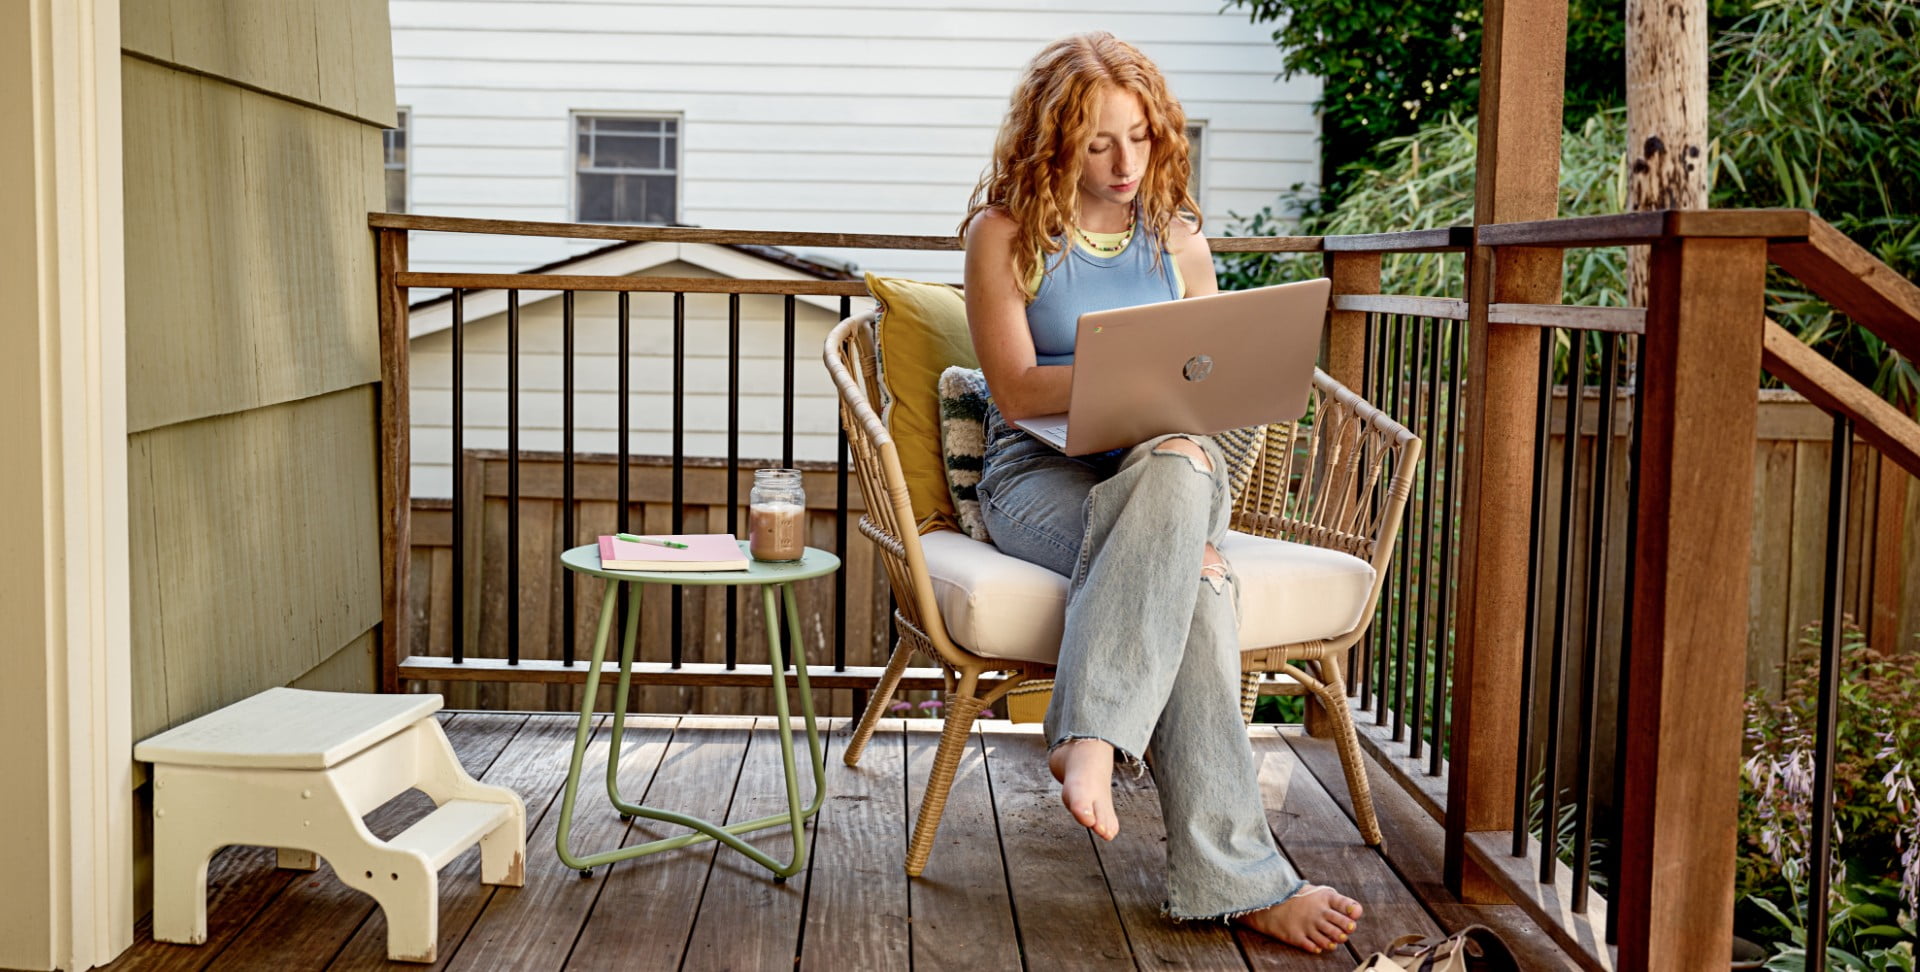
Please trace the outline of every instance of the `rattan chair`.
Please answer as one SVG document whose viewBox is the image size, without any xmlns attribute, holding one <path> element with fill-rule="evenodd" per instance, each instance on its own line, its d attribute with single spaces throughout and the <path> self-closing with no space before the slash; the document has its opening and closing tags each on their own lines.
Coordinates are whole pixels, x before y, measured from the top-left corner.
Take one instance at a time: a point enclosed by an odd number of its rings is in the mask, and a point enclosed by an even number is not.
<svg viewBox="0 0 1920 972">
<path fill-rule="evenodd" d="M 1381 842 L 1346 696 L 1343 655 L 1363 634 L 1378 600 L 1422 444 L 1409 431 L 1319 371 L 1306 421 L 1265 428 L 1250 482 L 1234 512 L 1233 530 L 1222 546 L 1242 581 L 1243 618 L 1248 613 L 1247 576 L 1311 548 L 1337 552 L 1347 590 L 1357 622 L 1349 629 L 1294 643 L 1242 650 L 1243 710 L 1250 718 L 1259 674 L 1283 672 L 1317 697 L 1329 715 L 1364 837 L 1369 845 Z M 868 507 L 859 529 L 878 546 L 895 597 L 898 643 L 843 754 L 847 765 L 856 765 L 914 654 L 929 658 L 944 672 L 947 690 L 943 731 L 907 854 L 906 871 L 917 877 L 926 865 L 948 794 L 976 717 L 1014 688 L 1032 679 L 1050 677 L 1058 648 L 1058 624 L 1035 635 L 1043 643 L 1012 651 L 965 644 L 969 632 L 986 641 L 976 620 L 945 617 L 927 549 L 942 557 L 979 555 L 964 548 L 991 546 L 953 534 L 918 536 L 895 442 L 872 403 L 880 400 L 872 337 L 873 312 L 842 320 L 827 337 L 824 358 L 837 390 L 851 457 Z M 992 551 L 1009 572 L 1024 571 L 1055 580 L 1064 605 L 1065 578 Z M 942 581 L 948 613 L 968 611 L 969 598 L 947 578 Z"/>
</svg>

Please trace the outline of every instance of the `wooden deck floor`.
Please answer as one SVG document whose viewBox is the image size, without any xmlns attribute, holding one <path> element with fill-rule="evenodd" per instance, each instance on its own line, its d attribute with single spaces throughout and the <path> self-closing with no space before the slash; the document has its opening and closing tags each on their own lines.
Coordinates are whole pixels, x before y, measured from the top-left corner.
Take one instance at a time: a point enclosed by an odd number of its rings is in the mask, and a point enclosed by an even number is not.
<svg viewBox="0 0 1920 972">
<path fill-rule="evenodd" d="M 599 869 L 587 880 L 561 865 L 553 851 L 559 799 L 577 716 L 459 713 L 441 717 L 463 761 L 473 775 L 517 789 L 528 806 L 530 832 L 526 887 L 500 890 L 478 884 L 478 851 L 470 851 L 443 871 L 439 966 L 455 969 L 1071 969 L 1082 968 L 1314 970 L 1342 972 L 1395 937 L 1478 921 L 1494 926 L 1519 948 L 1527 969 L 1573 967 L 1513 906 L 1460 906 L 1440 886 L 1440 827 L 1373 768 L 1388 853 L 1364 847 L 1351 823 L 1337 759 L 1327 743 L 1285 729 L 1250 727 L 1271 825 L 1286 854 L 1309 879 L 1340 886 L 1369 909 L 1347 953 L 1310 956 L 1216 924 L 1177 924 L 1160 916 L 1163 833 L 1151 781 L 1122 782 L 1116 792 L 1122 835 L 1109 845 L 1091 837 L 1061 809 L 1036 727 L 984 722 L 955 786 L 928 872 L 909 882 L 901 868 L 906 836 L 937 741 L 937 722 L 891 720 L 855 770 L 839 761 L 845 731 L 828 733 L 829 797 L 809 834 L 810 868 L 782 886 L 738 854 L 710 843 Z M 335 881 L 326 867 L 313 874 L 276 870 L 270 849 L 232 847 L 216 855 L 210 872 L 209 939 L 202 947 L 155 944 L 143 919 L 137 943 L 109 969 L 355 969 L 385 965 L 385 922 L 371 900 Z M 785 810 L 777 736 L 771 719 L 639 716 L 629 722 L 622 789 L 652 805 L 736 821 Z M 590 786 L 574 825 L 576 850 L 648 840 L 671 832 L 648 821 L 624 824 Z M 410 792 L 367 818 L 374 832 L 391 836 L 431 805 Z M 605 726 L 588 755 L 588 780 L 605 772 Z M 769 833 L 758 841 L 783 858 L 788 840 Z"/>
</svg>

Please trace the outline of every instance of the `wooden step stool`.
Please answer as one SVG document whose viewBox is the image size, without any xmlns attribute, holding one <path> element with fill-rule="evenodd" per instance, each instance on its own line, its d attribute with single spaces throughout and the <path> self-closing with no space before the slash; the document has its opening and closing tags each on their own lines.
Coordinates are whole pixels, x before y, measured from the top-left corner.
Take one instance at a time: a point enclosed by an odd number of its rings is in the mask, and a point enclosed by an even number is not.
<svg viewBox="0 0 1920 972">
<path fill-rule="evenodd" d="M 479 783 L 464 771 L 434 715 L 443 705 L 439 695 L 375 695 L 274 688 L 145 740 L 135 747 L 135 758 L 154 763 L 155 940 L 198 945 L 206 940 L 206 882 L 210 855 L 225 845 L 277 847 L 280 866 L 312 870 L 323 857 L 346 884 L 375 898 L 387 917 L 389 958 L 397 961 L 434 962 L 438 945 L 438 870 L 477 841 L 481 849 L 481 882 L 519 887 L 524 881 L 525 809 L 514 790 Z M 365 827 L 362 817 L 411 787 L 423 791 L 438 807 L 390 841 L 379 840 Z"/>
</svg>

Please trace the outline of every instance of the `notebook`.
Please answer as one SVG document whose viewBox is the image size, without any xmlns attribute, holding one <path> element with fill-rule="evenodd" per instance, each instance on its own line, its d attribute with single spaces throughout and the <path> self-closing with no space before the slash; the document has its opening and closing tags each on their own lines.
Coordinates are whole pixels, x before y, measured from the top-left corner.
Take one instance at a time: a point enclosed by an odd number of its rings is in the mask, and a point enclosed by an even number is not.
<svg viewBox="0 0 1920 972">
<path fill-rule="evenodd" d="M 615 570 L 672 571 L 707 571 L 746 570 L 750 563 L 734 535 L 732 534 L 661 535 L 656 538 L 688 544 L 687 550 L 626 541 L 606 534 L 598 538 L 601 568 Z"/>
</svg>

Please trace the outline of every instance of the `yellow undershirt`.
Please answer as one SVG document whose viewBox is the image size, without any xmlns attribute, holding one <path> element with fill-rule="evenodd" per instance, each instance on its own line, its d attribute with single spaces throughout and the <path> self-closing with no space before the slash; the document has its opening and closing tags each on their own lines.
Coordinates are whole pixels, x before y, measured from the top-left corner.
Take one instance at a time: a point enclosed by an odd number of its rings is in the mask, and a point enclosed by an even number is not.
<svg viewBox="0 0 1920 972">
<path fill-rule="evenodd" d="M 1111 248 L 1118 245 L 1127 235 L 1127 231 L 1104 233 L 1079 231 L 1075 245 L 1091 256 L 1100 257 L 1113 256 L 1112 252 L 1105 252 L 1095 249 L 1095 245 Z M 1025 291 L 1030 302 L 1036 296 L 1045 271 L 1046 255 L 1044 251 L 1026 283 Z M 1179 293 L 1184 299 L 1187 289 L 1177 260 L 1169 250 L 1164 257 L 1172 263 L 1174 280 Z"/>
</svg>

